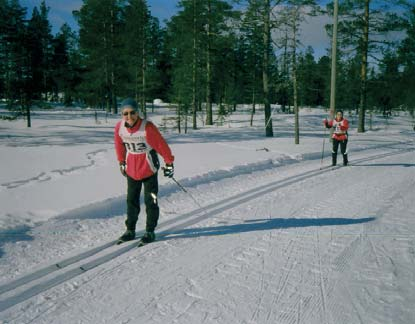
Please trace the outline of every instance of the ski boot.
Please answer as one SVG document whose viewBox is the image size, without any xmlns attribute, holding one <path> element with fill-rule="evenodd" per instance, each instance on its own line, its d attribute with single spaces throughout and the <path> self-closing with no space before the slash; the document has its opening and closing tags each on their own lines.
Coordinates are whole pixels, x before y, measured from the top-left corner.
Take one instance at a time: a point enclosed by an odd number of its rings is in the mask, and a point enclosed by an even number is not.
<svg viewBox="0 0 415 324">
<path fill-rule="evenodd" d="M 152 242 L 155 241 L 156 237 L 154 231 L 147 231 L 140 240 L 139 244 L 138 242 L 138 247 L 140 247 L 144 245 Z"/>
<path fill-rule="evenodd" d="M 343 165 L 346 166 L 348 165 L 348 158 L 347 154 L 343 154 Z"/>
<path fill-rule="evenodd" d="M 337 162 L 337 153 L 332 153 L 332 166 L 336 166 Z"/>
<path fill-rule="evenodd" d="M 135 239 L 135 231 L 133 230 L 129 230 L 127 229 L 123 235 L 118 238 L 117 244 L 121 244 L 125 242 L 130 241 Z"/>
</svg>

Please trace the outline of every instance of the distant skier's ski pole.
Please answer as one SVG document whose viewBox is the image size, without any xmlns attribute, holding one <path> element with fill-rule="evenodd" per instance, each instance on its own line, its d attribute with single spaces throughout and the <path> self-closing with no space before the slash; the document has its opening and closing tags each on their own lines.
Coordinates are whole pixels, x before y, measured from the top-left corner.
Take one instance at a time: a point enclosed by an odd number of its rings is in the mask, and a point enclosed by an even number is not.
<svg viewBox="0 0 415 324">
<path fill-rule="evenodd" d="M 277 107 L 276 105 L 272 110 L 268 120 L 265 126 L 265 128 L 267 128 L 269 123 L 270 123 L 270 122 L 272 118 L 272 116 L 274 112 Z"/>
<path fill-rule="evenodd" d="M 320 170 L 321 170 L 323 165 L 324 151 L 325 146 L 326 132 L 326 127 L 324 127 L 323 143 L 322 150 L 321 161 Z"/>
</svg>

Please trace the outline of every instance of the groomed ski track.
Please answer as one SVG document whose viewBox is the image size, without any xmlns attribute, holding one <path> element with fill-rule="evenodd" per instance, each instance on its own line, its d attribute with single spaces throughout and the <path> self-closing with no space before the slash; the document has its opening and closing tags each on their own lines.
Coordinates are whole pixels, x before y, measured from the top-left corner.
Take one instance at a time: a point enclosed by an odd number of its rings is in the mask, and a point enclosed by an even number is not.
<svg viewBox="0 0 415 324">
<path fill-rule="evenodd" d="M 73 307 L 84 316 L 85 322 L 94 322 L 94 312 L 107 313 L 108 323 L 176 323 L 377 323 L 376 319 L 367 319 L 355 291 L 347 282 L 351 276 L 348 272 L 355 262 L 374 260 L 371 274 L 376 273 L 376 266 L 393 257 L 384 245 L 379 246 L 378 238 L 409 240 L 407 244 L 414 241 L 414 233 L 408 233 L 402 228 L 392 233 L 377 225 L 390 209 L 396 211 L 396 200 L 408 205 L 410 192 L 414 185 L 413 170 L 414 164 L 402 161 L 415 161 L 413 146 L 400 143 L 353 154 L 350 167 L 321 168 L 319 161 L 315 160 L 230 176 L 223 180 L 199 184 L 189 190 L 203 207 L 185 211 L 159 224 L 158 242 L 135 250 L 136 241 L 117 246 L 112 241 L 29 273 L 0 287 L 0 314 L 4 314 L 7 323 L 58 323 L 64 318 L 70 318 Z M 382 166 L 394 165 L 399 171 L 399 185 L 408 187 L 408 197 L 396 197 L 391 189 L 396 184 L 385 179 L 385 188 L 370 188 L 370 178 L 381 176 Z M 125 300 L 121 303 L 111 300 L 111 289 L 125 289 Z M 361 183 L 349 183 L 347 177 L 349 172 L 362 172 Z M 321 190 L 320 200 L 313 202 L 306 198 L 310 190 Z M 209 289 L 209 281 L 220 280 L 224 288 L 214 292 Z M 175 191 L 175 203 L 180 210 L 180 200 L 190 198 L 184 193 Z M 81 297 L 87 304 L 88 311 L 78 308 L 82 305 L 74 302 Z M 363 297 L 373 299 L 371 306 L 375 307 L 375 296 L 368 290 Z M 240 182 L 233 191 L 232 183 L 241 181 L 247 183 L 242 192 Z M 372 205 L 373 194 L 381 197 L 380 204 Z M 92 301 L 95 294 L 105 296 L 103 301 Z M 104 305 L 109 302 L 116 305 L 115 310 L 106 309 Z M 173 205 L 169 197 L 170 205 L 162 204 L 162 212 Z M 152 266 L 159 270 L 150 279 Z M 206 243 L 213 248 L 197 250 Z M 401 312 L 405 313 L 406 302 L 402 304 Z M 350 201 L 357 201 L 358 205 L 350 206 Z M 342 186 L 336 186 L 335 181 L 342 181 Z M 104 291 L 103 283 L 108 286 L 108 293 Z M 235 236 L 243 236 L 242 244 Z M 181 295 L 180 300 L 168 296 Z M 141 319 L 134 318 L 138 314 L 144 314 Z M 124 279 L 113 280 L 118 275 Z M 301 164 L 300 173 L 295 170 Z"/>
</svg>

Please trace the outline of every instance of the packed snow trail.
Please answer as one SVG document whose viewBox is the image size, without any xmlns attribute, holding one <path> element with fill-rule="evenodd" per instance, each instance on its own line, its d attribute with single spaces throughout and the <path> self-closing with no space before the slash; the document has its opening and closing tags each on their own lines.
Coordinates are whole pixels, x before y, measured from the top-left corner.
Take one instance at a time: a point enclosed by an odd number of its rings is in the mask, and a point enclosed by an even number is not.
<svg viewBox="0 0 415 324">
<path fill-rule="evenodd" d="M 191 192 L 203 206 L 212 206 L 204 211 L 197 211 L 198 218 L 177 217 L 169 230 L 163 231 L 159 241 L 140 249 L 127 251 L 115 259 L 10 308 L 1 313 L 1 319 L 7 323 L 60 323 L 64 322 L 105 323 L 382 323 L 408 323 L 413 321 L 414 283 L 413 267 L 414 263 L 415 220 L 408 215 L 413 208 L 414 167 L 415 155 L 414 150 L 385 150 L 376 154 L 358 153 L 351 160 L 353 166 L 318 172 L 319 162 L 311 161 L 200 185 Z M 184 193 L 175 193 L 175 199 L 168 198 L 171 208 L 188 198 Z M 377 314 L 369 318 L 364 314 Z"/>
<path fill-rule="evenodd" d="M 43 291 L 68 280 L 108 261 L 130 250 L 136 243 L 131 244 L 126 248 L 122 248 L 112 251 L 105 255 L 99 256 L 94 260 L 90 261 L 86 261 L 86 259 L 114 245 L 116 241 L 112 241 L 61 261 L 38 270 L 32 273 L 23 276 L 0 287 L 0 295 L 4 293 L 39 279 L 45 276 L 79 262 L 83 262 L 67 273 L 50 279 L 47 281 L 30 288 L 16 296 L 11 297 L 4 301 L 0 300 L 0 312 Z M 169 233 L 173 233 L 177 229 L 182 230 L 187 227 L 207 218 L 260 196 L 264 195 L 268 192 L 320 174 L 325 171 L 320 168 L 320 170 L 312 170 L 296 175 L 262 186 L 254 188 L 209 206 L 202 207 L 187 190 L 184 190 L 200 208 L 189 213 L 182 215 L 164 223 L 158 228 L 162 230 L 159 240 Z M 397 155 L 399 151 L 369 157 L 357 160 L 353 163 L 359 163 L 391 155 Z M 164 229 L 173 223 L 177 223 L 183 219 L 188 221 L 184 223 L 176 224 L 166 230 Z M 406 152 L 408 149 L 401 149 L 401 152 Z M 331 169 L 332 170 L 339 168 L 339 166 Z"/>
</svg>

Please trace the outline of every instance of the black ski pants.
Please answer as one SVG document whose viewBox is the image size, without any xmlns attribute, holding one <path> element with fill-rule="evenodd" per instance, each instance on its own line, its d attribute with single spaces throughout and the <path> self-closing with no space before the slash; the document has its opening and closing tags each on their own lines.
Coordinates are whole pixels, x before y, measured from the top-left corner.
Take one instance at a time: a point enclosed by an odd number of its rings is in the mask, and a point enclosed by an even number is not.
<svg viewBox="0 0 415 324">
<path fill-rule="evenodd" d="M 343 156 L 343 164 L 346 165 L 348 164 L 347 149 L 347 145 L 348 139 L 340 141 L 335 139 L 333 139 L 332 159 L 332 164 L 335 165 L 336 165 L 337 161 L 337 158 L 338 148 L 340 144 L 340 149 Z"/>
<path fill-rule="evenodd" d="M 133 230 L 135 231 L 139 213 L 140 213 L 140 195 L 142 186 L 144 186 L 144 201 L 146 209 L 146 231 L 154 231 L 157 225 L 159 217 L 159 209 L 157 197 L 158 191 L 158 175 L 156 172 L 155 174 L 145 179 L 139 180 L 135 180 L 127 176 L 127 218 L 125 223 L 128 230 Z"/>
</svg>

